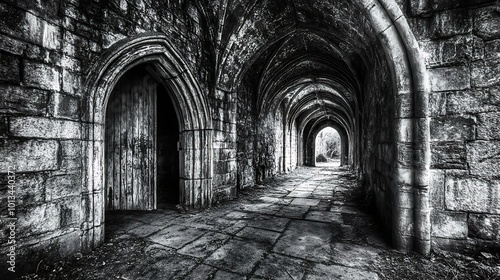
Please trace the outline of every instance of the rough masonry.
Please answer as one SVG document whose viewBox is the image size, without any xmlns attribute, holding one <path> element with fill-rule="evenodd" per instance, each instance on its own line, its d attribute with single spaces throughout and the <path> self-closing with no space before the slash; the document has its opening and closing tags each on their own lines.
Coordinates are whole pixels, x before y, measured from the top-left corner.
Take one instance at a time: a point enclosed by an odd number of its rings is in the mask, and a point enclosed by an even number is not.
<svg viewBox="0 0 500 280">
<path fill-rule="evenodd" d="M 8 169 L 14 170 L 16 233 L 18 269 L 34 270 L 40 260 L 60 259 L 76 252 L 87 252 L 103 243 L 106 222 L 105 211 L 109 196 L 110 162 L 133 170 L 122 172 L 124 180 L 113 194 L 129 193 L 132 200 L 144 194 L 131 187 L 142 172 L 132 159 L 139 158 L 165 170 L 170 164 L 156 162 L 155 151 L 148 153 L 140 131 L 127 139 L 121 131 L 113 141 L 106 137 L 110 125 L 119 133 L 120 123 L 136 121 L 132 128 L 177 121 L 163 136 L 179 142 L 158 158 L 179 165 L 178 176 L 172 179 L 176 189 L 175 202 L 183 209 L 201 209 L 235 197 L 239 191 L 275 174 L 288 172 L 301 165 L 314 165 L 313 137 L 325 126 L 336 128 L 342 139 L 342 164 L 354 169 L 395 248 L 426 254 L 433 248 L 457 251 L 498 250 L 500 237 L 500 9 L 497 1 L 391 0 L 315 1 L 101 0 L 18 1 L 4 0 L 0 2 L 0 136 L 1 213 L 0 250 L 2 257 L 8 253 Z M 120 78 L 138 69 L 143 69 L 137 80 L 120 94 L 137 93 L 136 98 L 111 99 L 114 89 L 125 88 Z M 170 104 L 155 108 L 148 123 L 128 113 L 152 110 L 142 98 L 161 95 L 160 99 Z M 105 156 L 110 147 L 125 149 L 124 157 Z M 141 81 L 151 81 L 161 89 L 152 96 Z M 161 186 L 152 183 L 148 193 L 154 197 Z M 175 111 L 176 119 L 163 114 L 165 110 Z M 113 122 L 106 118 L 107 114 L 119 118 Z M 121 110 L 119 114 L 110 114 L 110 110 Z"/>
</svg>

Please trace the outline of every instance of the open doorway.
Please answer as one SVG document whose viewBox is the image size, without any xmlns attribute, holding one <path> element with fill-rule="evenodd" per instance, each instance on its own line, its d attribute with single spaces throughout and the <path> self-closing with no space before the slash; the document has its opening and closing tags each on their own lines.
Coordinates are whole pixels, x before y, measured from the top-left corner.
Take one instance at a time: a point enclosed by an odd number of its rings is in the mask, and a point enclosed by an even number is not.
<svg viewBox="0 0 500 280">
<path fill-rule="evenodd" d="M 179 154 L 178 150 L 179 134 L 179 127 L 176 112 L 171 99 L 167 92 L 163 86 L 159 86 L 158 90 L 157 101 L 157 154 L 158 160 L 157 164 L 158 168 L 157 199 L 157 208 L 162 209 L 175 207 L 179 202 L 180 195 L 179 188 Z"/>
<path fill-rule="evenodd" d="M 154 68 L 144 64 L 135 67 L 126 72 L 117 82 L 110 96 L 106 112 L 105 146 L 106 198 L 106 210 L 148 210 L 172 207 L 179 203 L 179 157 L 176 144 L 179 140 L 179 127 L 175 109 L 166 89 L 148 73 Z"/>
<path fill-rule="evenodd" d="M 314 157 L 316 166 L 341 166 L 341 139 L 339 133 L 335 129 L 330 127 L 326 127 L 321 130 L 317 135 L 315 141 L 315 150 Z"/>
</svg>

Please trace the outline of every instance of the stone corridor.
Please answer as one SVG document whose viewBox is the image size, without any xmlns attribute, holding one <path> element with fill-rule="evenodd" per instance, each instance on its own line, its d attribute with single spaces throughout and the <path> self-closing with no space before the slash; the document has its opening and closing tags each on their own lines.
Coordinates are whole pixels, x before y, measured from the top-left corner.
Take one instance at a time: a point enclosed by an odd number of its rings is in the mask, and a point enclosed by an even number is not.
<svg viewBox="0 0 500 280">
<path fill-rule="evenodd" d="M 401 273 L 387 275 L 388 268 L 394 272 L 389 254 L 400 254 L 405 258 L 400 265 L 407 265 L 403 277 L 424 277 L 411 269 L 411 256 L 396 252 L 387 245 L 377 224 L 364 210 L 362 192 L 358 190 L 355 176 L 349 171 L 340 167 L 302 167 L 290 174 L 277 177 L 250 190 L 243 190 L 239 198 L 204 211 L 195 213 L 180 213 L 174 210 L 138 211 L 118 211 L 106 213 L 106 241 L 103 245 L 88 256 L 78 256 L 48 268 L 48 275 L 30 275 L 25 278 L 50 279 L 271 279 L 394 279 L 402 277 Z M 420 259 L 425 257 L 412 255 Z"/>
</svg>

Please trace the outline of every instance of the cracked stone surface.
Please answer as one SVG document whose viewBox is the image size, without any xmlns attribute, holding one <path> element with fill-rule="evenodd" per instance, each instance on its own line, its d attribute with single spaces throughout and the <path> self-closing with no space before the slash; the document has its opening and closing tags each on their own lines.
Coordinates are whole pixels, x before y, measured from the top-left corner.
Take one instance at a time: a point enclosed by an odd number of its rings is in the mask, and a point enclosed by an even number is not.
<svg viewBox="0 0 500 280">
<path fill-rule="evenodd" d="M 244 190 L 238 199 L 197 213 L 182 213 L 172 210 L 106 212 L 107 231 L 105 244 L 95 252 L 83 257 L 84 261 L 75 260 L 74 268 L 53 269 L 49 278 L 96 279 L 297 279 L 391 279 L 383 276 L 394 266 L 386 256 L 397 253 L 388 246 L 376 222 L 361 205 L 362 200 L 355 180 L 350 171 L 339 168 L 301 168 L 289 174 L 275 178 L 263 187 Z"/>
</svg>

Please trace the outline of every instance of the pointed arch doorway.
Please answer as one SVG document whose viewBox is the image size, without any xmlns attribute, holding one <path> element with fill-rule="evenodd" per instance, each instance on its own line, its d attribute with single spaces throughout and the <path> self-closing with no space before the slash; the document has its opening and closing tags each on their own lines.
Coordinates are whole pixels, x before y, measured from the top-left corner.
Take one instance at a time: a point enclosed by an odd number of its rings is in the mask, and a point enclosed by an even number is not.
<svg viewBox="0 0 500 280">
<path fill-rule="evenodd" d="M 165 35 L 160 33 L 143 33 L 117 42 L 109 48 L 89 71 L 86 81 L 86 96 L 83 109 L 83 116 L 85 123 L 82 127 L 86 141 L 81 145 L 85 155 L 82 159 L 85 167 L 82 174 L 81 231 L 81 252 L 91 251 L 104 241 L 105 213 L 107 198 L 106 184 L 108 180 L 106 172 L 106 118 L 107 108 L 110 104 L 111 96 L 121 78 L 139 65 L 150 65 L 152 70 L 148 72 L 154 80 L 164 86 L 172 100 L 172 104 L 177 115 L 179 144 L 178 148 L 179 166 L 179 205 L 183 208 L 193 208 L 197 209 L 210 207 L 212 200 L 212 174 L 213 170 L 212 141 L 213 125 L 207 99 L 183 58 Z M 161 112 L 175 111 L 161 108 Z"/>
<path fill-rule="evenodd" d="M 147 64 L 141 64 L 127 71 L 119 80 L 115 86 L 109 98 L 106 114 L 105 155 L 105 170 L 106 210 L 149 210 L 173 207 L 179 203 L 179 155 L 177 150 L 179 138 L 179 128 L 177 115 L 170 96 L 164 86 L 149 73 L 154 68 Z"/>
</svg>

